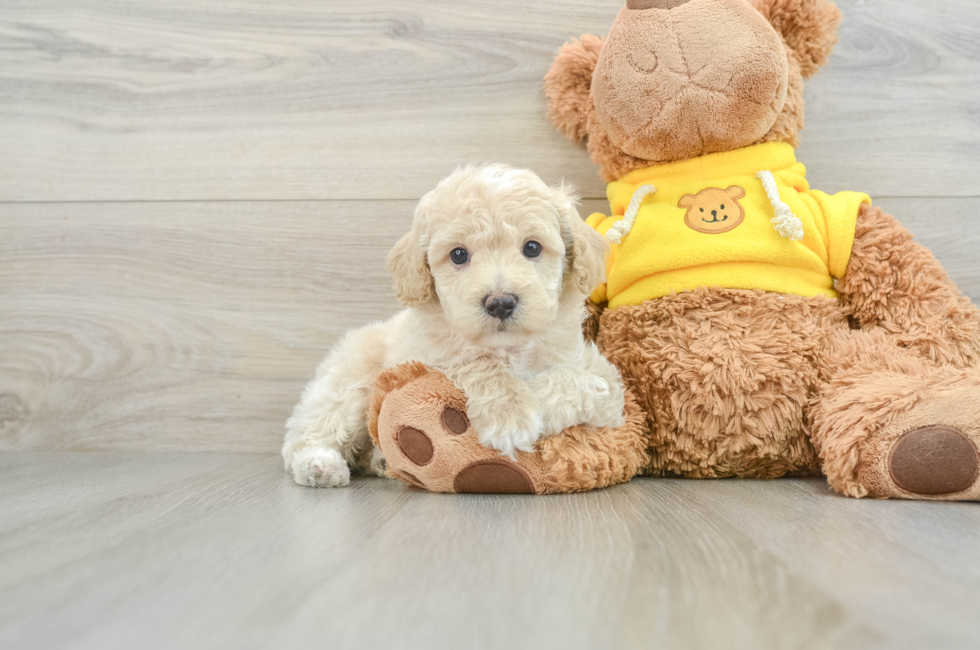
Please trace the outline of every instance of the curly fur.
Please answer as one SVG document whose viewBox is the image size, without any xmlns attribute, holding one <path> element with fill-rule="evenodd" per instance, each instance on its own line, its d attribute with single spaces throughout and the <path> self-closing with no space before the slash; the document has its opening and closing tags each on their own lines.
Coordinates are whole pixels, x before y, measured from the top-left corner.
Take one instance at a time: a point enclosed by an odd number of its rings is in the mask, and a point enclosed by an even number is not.
<svg viewBox="0 0 980 650">
<path fill-rule="evenodd" d="M 480 443 L 509 455 L 532 449 L 538 438 L 560 432 L 570 425 L 617 426 L 623 421 L 624 392 L 617 371 L 583 335 L 584 298 L 604 277 L 605 240 L 582 222 L 575 207 L 576 198 L 568 186 L 549 187 L 531 172 L 498 165 L 460 168 L 420 201 L 409 233 L 393 249 L 388 261 L 399 295 L 408 308 L 391 319 L 349 333 L 322 362 L 289 419 L 282 450 L 284 461 L 298 483 L 313 486 L 340 486 L 348 484 L 351 467 L 381 474 L 384 457 L 370 446 L 372 402 L 376 379 L 386 368 L 416 360 L 446 373 L 467 392 L 470 418 L 479 431 Z M 517 306 L 504 320 L 491 315 L 485 303 L 494 292 L 514 297 Z M 454 263 L 450 252 L 462 246 L 471 253 L 464 263 Z M 527 241 L 539 242 L 541 253 L 533 258 L 523 254 Z"/>
<path fill-rule="evenodd" d="M 891 335 L 900 346 L 908 348 L 936 363 L 953 365 L 962 368 L 980 366 L 980 313 L 949 279 L 941 264 L 928 249 L 914 241 L 912 235 L 893 217 L 882 212 L 880 208 L 864 206 L 858 220 L 855 243 L 847 273 L 838 286 L 843 301 L 865 328 L 879 328 Z"/>
<path fill-rule="evenodd" d="M 647 471 L 653 474 L 676 474 L 698 478 L 735 476 L 761 478 L 818 470 L 818 460 L 809 440 L 809 429 L 805 414 L 813 388 L 818 384 L 817 360 L 821 342 L 835 330 L 847 330 L 846 315 L 834 299 L 813 299 L 762 292 L 707 288 L 603 312 L 597 341 L 603 353 L 620 369 L 625 382 L 650 417 L 653 456 Z"/>
</svg>

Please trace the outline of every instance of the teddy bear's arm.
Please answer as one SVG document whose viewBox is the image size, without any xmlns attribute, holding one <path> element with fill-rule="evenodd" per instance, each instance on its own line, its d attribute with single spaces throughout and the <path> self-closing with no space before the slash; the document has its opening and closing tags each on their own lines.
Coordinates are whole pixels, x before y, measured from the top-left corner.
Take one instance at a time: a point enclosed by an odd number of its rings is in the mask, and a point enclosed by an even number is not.
<svg viewBox="0 0 980 650">
<path fill-rule="evenodd" d="M 845 274 L 838 284 L 839 295 L 863 328 L 880 328 L 897 337 L 901 345 L 935 361 L 965 367 L 980 364 L 980 312 L 958 289 L 939 262 L 927 248 L 914 241 L 911 233 L 879 208 L 863 205 L 858 220 L 852 254 Z"/>
</svg>

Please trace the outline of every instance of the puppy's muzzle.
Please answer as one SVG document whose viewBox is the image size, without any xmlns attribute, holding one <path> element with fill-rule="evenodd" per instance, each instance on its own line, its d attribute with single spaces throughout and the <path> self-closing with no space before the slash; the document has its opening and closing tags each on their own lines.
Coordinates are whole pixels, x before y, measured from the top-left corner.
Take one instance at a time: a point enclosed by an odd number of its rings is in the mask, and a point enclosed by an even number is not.
<svg viewBox="0 0 980 650">
<path fill-rule="evenodd" d="M 484 300 L 484 308 L 487 314 L 502 321 L 507 319 L 513 314 L 518 302 L 517 296 L 513 294 L 495 292 L 486 296 Z"/>
</svg>

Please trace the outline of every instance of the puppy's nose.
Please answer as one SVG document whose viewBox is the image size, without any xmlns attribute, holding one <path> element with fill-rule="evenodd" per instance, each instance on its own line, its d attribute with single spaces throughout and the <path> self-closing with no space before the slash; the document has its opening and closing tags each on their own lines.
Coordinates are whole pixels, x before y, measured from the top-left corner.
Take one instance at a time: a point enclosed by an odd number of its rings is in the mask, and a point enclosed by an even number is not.
<svg viewBox="0 0 980 650">
<path fill-rule="evenodd" d="M 641 10 L 654 8 L 661 9 L 672 9 L 687 3 L 690 0 L 627 0 L 627 8 L 633 10 Z"/>
<path fill-rule="evenodd" d="M 518 297 L 512 294 L 496 293 L 491 293 L 484 300 L 485 311 L 492 317 L 502 320 L 509 318 L 512 314 L 518 302 Z"/>
<path fill-rule="evenodd" d="M 712 210 L 711 212 L 712 216 L 717 216 L 717 210 Z"/>
</svg>

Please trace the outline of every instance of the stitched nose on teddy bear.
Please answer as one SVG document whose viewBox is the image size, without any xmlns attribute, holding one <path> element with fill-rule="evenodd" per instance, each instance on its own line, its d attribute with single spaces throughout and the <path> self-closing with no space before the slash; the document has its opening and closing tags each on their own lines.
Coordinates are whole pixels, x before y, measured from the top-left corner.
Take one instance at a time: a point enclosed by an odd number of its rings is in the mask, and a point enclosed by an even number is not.
<svg viewBox="0 0 980 650">
<path fill-rule="evenodd" d="M 627 4 L 627 8 L 633 10 L 642 10 L 655 8 L 658 9 L 672 9 L 687 3 L 691 0 L 628 0 Z"/>
</svg>

